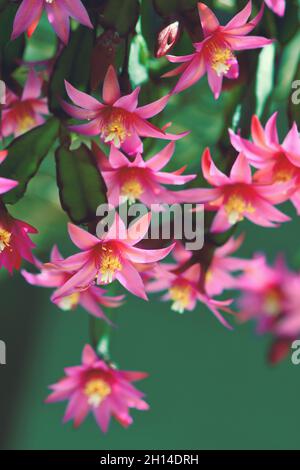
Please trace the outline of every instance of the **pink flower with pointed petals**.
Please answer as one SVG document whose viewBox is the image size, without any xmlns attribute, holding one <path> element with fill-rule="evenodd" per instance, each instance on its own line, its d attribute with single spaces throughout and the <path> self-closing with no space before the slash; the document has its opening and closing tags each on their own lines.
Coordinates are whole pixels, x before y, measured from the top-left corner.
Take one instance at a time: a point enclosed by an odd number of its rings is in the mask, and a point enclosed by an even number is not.
<svg viewBox="0 0 300 470">
<path fill-rule="evenodd" d="M 284 182 L 290 182 L 293 189 L 290 194 L 290 199 L 294 205 L 299 215 L 300 213 L 300 139 L 297 125 L 295 122 L 281 145 L 280 145 L 277 130 L 277 113 L 274 113 L 263 128 L 257 116 L 253 116 L 252 121 L 252 142 L 242 138 L 241 136 L 230 131 L 231 144 L 239 151 L 243 152 L 246 157 L 252 166 L 259 169 L 255 174 L 254 178 L 257 182 L 265 184 L 281 184 Z"/>
<path fill-rule="evenodd" d="M 14 269 L 19 270 L 21 265 L 22 258 L 32 263 L 34 262 L 31 251 L 35 246 L 33 242 L 29 238 L 28 234 L 33 234 L 37 233 L 37 230 L 25 222 L 15 219 L 1 208 L 0 213 L 0 268 L 5 267 L 11 274 Z"/>
<path fill-rule="evenodd" d="M 122 202 L 127 201 L 131 204 L 138 200 L 148 206 L 165 203 L 170 204 L 177 202 L 176 194 L 163 186 L 163 184 L 174 185 L 182 185 L 194 179 L 197 175 L 181 175 L 186 167 L 181 168 L 175 172 L 169 173 L 161 171 L 163 168 L 171 159 L 175 149 L 175 144 L 171 142 L 162 150 L 157 154 L 145 162 L 138 152 L 132 162 L 121 152 L 112 145 L 110 152 L 109 161 L 96 144 L 93 145 L 93 150 L 98 159 L 100 171 L 105 181 L 108 190 L 107 194 L 109 203 L 116 207 Z"/>
<path fill-rule="evenodd" d="M 16 137 L 46 122 L 42 115 L 48 115 L 49 112 L 46 98 L 40 98 L 42 85 L 42 79 L 31 69 L 29 72 L 27 81 L 24 88 L 21 98 L 10 91 L 7 92 L 7 100 L 2 112 L 1 130 L 1 134 L 5 137 L 9 136 L 13 134 Z"/>
<path fill-rule="evenodd" d="M 198 301 L 204 304 L 226 328 L 232 328 L 219 312 L 219 309 L 231 314 L 231 312 L 228 307 L 232 302 L 232 300 L 219 301 L 209 296 L 202 286 L 203 282 L 200 263 L 196 263 L 191 265 L 192 253 L 187 251 L 178 243 L 172 254 L 177 264 L 173 264 L 159 263 L 151 272 L 151 279 L 147 278 L 146 289 L 148 293 L 158 292 L 167 289 L 167 293 L 163 295 L 162 300 L 167 301 L 172 301 L 171 309 L 176 312 L 182 314 L 185 310 L 190 311 L 194 310 Z"/>
<path fill-rule="evenodd" d="M 144 284 L 136 266 L 156 262 L 162 259 L 168 255 L 172 249 L 174 244 L 167 248 L 152 250 L 146 250 L 133 246 L 143 239 L 148 230 L 151 218 L 150 214 L 145 215 L 127 229 L 120 217 L 116 214 L 114 222 L 107 233 L 100 239 L 92 235 L 73 224 L 69 224 L 69 234 L 73 242 L 82 252 L 74 255 L 64 260 L 55 262 L 55 266 L 69 272 L 76 272 L 64 285 L 57 290 L 53 300 L 56 301 L 73 293 L 84 290 L 94 283 L 104 285 L 110 283 L 116 279 L 130 292 L 146 300 L 147 298 L 144 287 Z"/>
<path fill-rule="evenodd" d="M 0 195 L 4 194 L 14 188 L 19 184 L 17 181 L 5 178 L 0 177 Z M 0 153 L 0 164 L 4 161 L 8 154 L 9 153 L 5 150 L 1 150 Z"/>
<path fill-rule="evenodd" d="M 282 256 L 279 256 L 273 266 L 269 266 L 264 255 L 257 255 L 254 259 L 250 261 L 242 276 L 238 279 L 237 286 L 241 291 L 241 296 L 238 303 L 240 311 L 239 317 L 244 321 L 252 319 L 256 320 L 258 333 L 262 334 L 268 332 L 272 333 L 279 338 L 287 338 L 292 339 L 298 337 L 300 330 L 300 274 L 289 270 Z"/>
<path fill-rule="evenodd" d="M 67 400 L 69 401 L 67 409 L 64 418 L 64 423 L 73 420 L 75 427 L 79 427 L 90 411 L 93 415 L 100 429 L 105 433 L 108 429 L 111 417 L 112 415 L 123 427 L 128 427 L 133 421 L 129 413 L 130 408 L 134 408 L 140 410 L 149 410 L 148 404 L 143 400 L 144 394 L 137 390 L 131 383 L 146 378 L 148 374 L 140 372 L 134 372 L 118 370 L 105 362 L 98 356 L 90 345 L 86 345 L 83 350 L 82 357 L 82 364 L 78 366 L 69 367 L 65 369 L 66 376 L 50 387 L 53 391 L 46 400 L 47 403 L 57 402 Z"/>
<path fill-rule="evenodd" d="M 210 297 L 216 296 L 222 294 L 224 290 L 232 289 L 236 288 L 236 279 L 232 274 L 232 273 L 243 270 L 248 263 L 248 260 L 243 259 L 231 256 L 234 252 L 238 250 L 242 244 L 244 239 L 244 235 L 242 235 L 235 239 L 232 237 L 222 246 L 215 249 L 213 257 L 205 276 L 205 290 Z"/>
<path fill-rule="evenodd" d="M 229 228 L 245 218 L 258 225 L 266 227 L 276 227 L 280 223 L 285 222 L 291 219 L 272 205 L 288 200 L 291 188 L 290 183 L 275 184 L 271 185 L 256 184 L 253 180 L 250 166 L 244 155 L 240 153 L 233 164 L 229 177 L 221 172 L 215 165 L 212 160 L 208 147 L 204 152 L 202 158 L 202 169 L 205 179 L 215 188 L 201 189 L 194 189 L 179 191 L 177 192 L 185 202 L 198 202 L 207 203 L 207 209 L 218 211 L 215 217 L 211 228 L 212 232 L 220 232 L 228 230 Z"/>
<path fill-rule="evenodd" d="M 121 305 L 125 296 L 108 297 L 105 290 L 95 286 L 89 286 L 87 289 L 77 292 L 59 299 L 54 302 L 61 310 L 67 311 L 75 309 L 79 304 L 92 315 L 110 322 L 99 305 L 102 305 L 106 307 L 115 308 Z M 60 269 L 44 265 L 35 258 L 35 265 L 40 270 L 40 274 L 33 274 L 23 270 L 21 273 L 28 283 L 35 286 L 39 286 L 51 288 L 58 288 L 65 284 L 72 276 L 72 273 L 68 273 Z M 51 255 L 51 263 L 55 264 L 55 262 L 63 259 L 56 246 L 54 246 Z M 55 297 L 55 293 L 54 291 L 53 297 Z"/>
<path fill-rule="evenodd" d="M 105 78 L 103 88 L 103 104 L 91 96 L 76 89 L 66 81 L 66 89 L 69 97 L 75 104 L 75 106 L 62 102 L 63 109 L 73 117 L 77 119 L 87 119 L 89 122 L 85 124 L 71 126 L 70 129 L 83 135 L 92 136 L 100 135 L 100 138 L 106 143 L 111 144 L 118 148 L 122 148 L 128 154 L 142 153 L 143 147 L 140 137 L 149 137 L 168 140 L 177 140 L 187 135 L 187 132 L 178 135 L 168 134 L 147 121 L 147 119 L 153 117 L 164 109 L 170 97 L 171 96 L 167 95 L 154 102 L 144 106 L 138 107 L 138 99 L 140 88 L 138 87 L 129 95 L 121 96 L 118 80 L 114 68 L 110 65 Z"/>
<path fill-rule="evenodd" d="M 16 14 L 13 27 L 12 39 L 16 39 L 21 34 L 27 30 L 29 36 L 31 36 L 35 30 L 39 22 L 44 9 L 45 9 L 50 23 L 59 38 L 66 44 L 68 44 L 70 28 L 70 18 L 73 18 L 80 23 L 90 28 L 93 28 L 88 14 L 84 6 L 80 0 L 23 0 Z"/>
<path fill-rule="evenodd" d="M 207 73 L 209 85 L 216 100 L 219 96 L 222 88 L 223 77 L 234 79 L 238 78 L 239 74 L 238 62 L 233 52 L 241 50 L 260 48 L 269 44 L 273 41 L 257 36 L 246 37 L 256 26 L 259 22 L 263 14 L 263 7 L 257 16 L 247 24 L 252 8 L 252 3 L 250 0 L 245 8 L 240 12 L 225 26 L 221 26 L 218 20 L 212 11 L 204 3 L 198 3 L 198 9 L 204 36 L 204 41 L 194 44 L 195 52 L 189 55 L 183 56 L 178 56 L 167 55 L 168 60 L 173 63 L 180 63 L 182 64 L 170 72 L 165 74 L 164 77 L 170 77 L 182 74 L 172 93 L 178 93 L 191 86 L 197 82 L 205 73 Z"/>
<path fill-rule="evenodd" d="M 280 16 L 284 16 L 285 10 L 285 0 L 265 0 L 265 2 L 269 8 L 273 10 L 276 14 Z"/>
</svg>

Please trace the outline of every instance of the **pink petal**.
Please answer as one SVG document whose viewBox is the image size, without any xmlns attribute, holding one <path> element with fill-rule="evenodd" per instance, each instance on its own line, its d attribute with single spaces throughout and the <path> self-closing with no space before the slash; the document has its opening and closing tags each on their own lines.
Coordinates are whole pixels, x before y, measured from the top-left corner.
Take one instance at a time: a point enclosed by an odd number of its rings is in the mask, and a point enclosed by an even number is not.
<svg viewBox="0 0 300 470">
<path fill-rule="evenodd" d="M 147 160 L 146 164 L 148 168 L 150 168 L 154 171 L 158 171 L 162 169 L 169 162 L 173 155 L 175 150 L 175 146 L 174 142 L 171 142 L 153 157 L 148 160 Z"/>
<path fill-rule="evenodd" d="M 112 145 L 110 149 L 109 160 L 111 167 L 116 169 L 122 167 L 128 167 L 130 162 L 129 161 L 127 157 L 120 151 L 115 147 Z"/>
<path fill-rule="evenodd" d="M 206 180 L 213 186 L 220 186 L 225 185 L 229 183 L 229 178 L 216 167 L 212 159 L 209 148 L 206 148 L 203 153 L 201 161 L 203 175 Z"/>
<path fill-rule="evenodd" d="M 42 85 L 42 81 L 32 68 L 31 68 L 29 72 L 28 76 L 22 95 L 22 101 L 26 100 L 31 99 L 39 98 L 41 91 Z"/>
<path fill-rule="evenodd" d="M 140 116 L 141 118 L 146 119 L 150 118 L 158 114 L 164 109 L 168 102 L 170 98 L 170 95 L 167 95 L 147 105 L 140 107 L 136 109 L 136 114 Z"/>
<path fill-rule="evenodd" d="M 198 10 L 201 23 L 203 29 L 204 37 L 208 36 L 215 32 L 219 27 L 220 25 L 218 20 L 210 8 L 209 8 L 203 3 L 198 2 Z"/>
<path fill-rule="evenodd" d="M 94 111 L 98 111 L 103 108 L 103 105 L 97 100 L 91 96 L 86 93 L 82 92 L 78 90 L 65 80 L 65 85 L 67 93 L 69 97 L 77 106 Z"/>
<path fill-rule="evenodd" d="M 205 65 L 204 59 L 201 53 L 196 53 L 191 61 L 185 69 L 182 74 L 172 92 L 172 94 L 176 94 L 190 87 L 194 84 L 204 75 L 206 70 Z"/>
<path fill-rule="evenodd" d="M 94 136 L 99 135 L 101 127 L 101 121 L 98 119 L 94 119 L 89 122 L 85 124 L 79 125 L 73 125 L 69 126 L 69 130 L 73 132 L 88 136 Z"/>
<path fill-rule="evenodd" d="M 252 8 L 252 4 L 251 0 L 250 0 L 242 10 L 238 13 L 228 22 L 224 28 L 224 30 L 229 30 L 233 28 L 237 28 L 244 25 L 247 21 L 249 17 L 251 14 Z"/>
<path fill-rule="evenodd" d="M 103 98 L 104 102 L 111 105 L 120 98 L 121 94 L 118 80 L 115 69 L 111 64 L 108 69 L 104 80 L 103 89 Z"/>
<path fill-rule="evenodd" d="M 144 284 L 140 275 L 134 266 L 129 262 L 122 258 L 122 270 L 117 272 L 116 278 L 128 291 L 137 296 L 145 300 L 148 300 L 145 290 Z"/>
<path fill-rule="evenodd" d="M 208 82 L 211 89 L 214 95 L 214 99 L 218 99 L 221 93 L 222 89 L 223 75 L 217 75 L 217 74 L 209 65 L 207 68 L 207 72 Z"/>
<path fill-rule="evenodd" d="M 68 229 L 69 235 L 72 241 L 79 249 L 83 250 L 87 250 L 92 249 L 95 245 L 99 244 L 99 242 L 98 238 L 88 232 L 73 224 L 69 223 L 68 225 Z"/>
<path fill-rule="evenodd" d="M 275 112 L 268 121 L 265 128 L 265 134 L 267 142 L 267 144 L 272 145 L 277 145 L 279 144 L 279 140 L 277 130 L 277 118 L 278 112 Z"/>
<path fill-rule="evenodd" d="M 273 43 L 275 41 L 272 39 L 267 39 L 263 37 L 257 36 L 246 36 L 248 37 L 235 35 L 234 36 L 228 35 L 226 35 L 226 40 L 229 44 L 233 50 L 246 50 L 250 49 L 261 48 Z"/>
<path fill-rule="evenodd" d="M 137 87 L 131 94 L 121 97 L 114 103 L 114 107 L 122 108 L 123 109 L 129 112 L 133 112 L 136 110 L 138 103 L 138 98 L 140 91 L 140 87 Z"/>
<path fill-rule="evenodd" d="M 43 9 L 43 4 L 44 4 L 43 0 L 23 0 L 17 12 L 15 17 L 13 26 L 12 39 L 15 39 L 21 34 L 25 31 L 33 24 L 38 21 L 42 13 Z"/>
<path fill-rule="evenodd" d="M 230 174 L 230 178 L 232 182 L 237 183 L 239 182 L 244 183 L 251 184 L 252 180 L 252 175 L 250 166 L 245 157 L 241 152 L 236 159 L 232 167 Z"/>
<path fill-rule="evenodd" d="M 102 432 L 107 432 L 109 426 L 111 415 L 111 413 L 110 398 L 106 398 L 101 404 L 101 405 L 93 410 L 96 421 Z"/>
<path fill-rule="evenodd" d="M 69 15 L 80 23 L 88 27 L 93 28 L 93 26 L 91 22 L 88 14 L 87 11 L 80 0 L 60 0 L 66 10 L 68 11 Z"/>
<path fill-rule="evenodd" d="M 126 246 L 123 251 L 128 259 L 134 263 L 138 263 L 142 264 L 153 263 L 161 260 L 167 256 L 171 252 L 175 245 L 173 244 L 167 248 L 151 250 L 146 250 L 134 247 Z"/>
<path fill-rule="evenodd" d="M 68 44 L 69 36 L 70 25 L 68 13 L 63 4 L 56 1 L 50 2 L 52 3 L 45 2 L 44 5 L 47 12 L 48 19 L 53 28 L 58 36 L 64 44 Z"/>
<path fill-rule="evenodd" d="M 5 178 L 0 177 L 0 194 L 3 194 L 18 186 L 19 183 L 16 181 Z"/>
<path fill-rule="evenodd" d="M 87 343 L 84 347 L 82 354 L 82 363 L 87 366 L 90 366 L 99 359 L 93 348 L 88 344 Z"/>
</svg>

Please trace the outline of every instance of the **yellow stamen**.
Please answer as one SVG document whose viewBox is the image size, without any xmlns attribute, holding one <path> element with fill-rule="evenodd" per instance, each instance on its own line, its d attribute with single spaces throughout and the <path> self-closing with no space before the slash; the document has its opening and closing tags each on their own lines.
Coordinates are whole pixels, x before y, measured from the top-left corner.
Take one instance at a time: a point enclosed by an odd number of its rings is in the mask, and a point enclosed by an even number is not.
<svg viewBox="0 0 300 470">
<path fill-rule="evenodd" d="M 143 189 L 139 181 L 135 179 L 132 179 L 125 182 L 121 189 L 121 195 L 125 197 L 128 200 L 129 204 L 133 204 L 136 200 L 140 198 L 141 194 L 143 193 Z"/>
<path fill-rule="evenodd" d="M 234 57 L 230 49 L 228 48 L 215 48 L 212 53 L 211 64 L 211 66 L 218 76 L 221 76 L 225 74 L 229 71 L 231 67 L 231 63 L 230 62 Z"/>
<path fill-rule="evenodd" d="M 206 274 L 205 275 L 205 282 L 210 282 L 212 280 L 213 276 L 212 272 L 211 270 L 207 270 Z"/>
<path fill-rule="evenodd" d="M 27 131 L 32 128 L 35 124 L 35 121 L 33 117 L 29 115 L 22 115 L 18 121 L 18 131 L 22 133 L 26 132 Z"/>
<path fill-rule="evenodd" d="M 113 142 L 116 147 L 120 147 L 120 146 L 130 134 L 127 130 L 124 121 L 124 116 L 120 113 L 113 113 L 109 122 L 105 126 L 102 130 L 101 135 L 105 143 Z"/>
<path fill-rule="evenodd" d="M 191 290 L 190 286 L 184 286 L 176 285 L 178 286 L 174 286 L 169 289 L 169 293 L 170 297 L 173 302 L 171 309 L 179 313 L 183 313 L 185 309 L 186 309 L 190 302 L 190 298 Z"/>
<path fill-rule="evenodd" d="M 2 228 L 0 228 L 0 252 L 2 252 L 10 245 L 11 233 L 6 230 Z"/>
<path fill-rule="evenodd" d="M 88 396 L 88 404 L 94 407 L 98 407 L 101 403 L 111 392 L 111 387 L 103 380 L 99 378 L 97 379 L 93 379 L 87 382 L 84 389 L 84 393 Z"/>
<path fill-rule="evenodd" d="M 278 170 L 275 174 L 275 181 L 279 183 L 284 183 L 290 181 L 293 176 L 293 173 L 291 169 L 280 169 L 282 170 Z"/>
<path fill-rule="evenodd" d="M 265 298 L 264 303 L 264 309 L 267 314 L 271 316 L 276 316 L 280 313 L 281 309 L 281 307 L 280 296 L 278 292 L 274 290 L 270 290 L 272 291 L 268 292 Z"/>
<path fill-rule="evenodd" d="M 100 283 L 107 284 L 112 282 L 115 274 L 122 269 L 122 265 L 119 258 L 112 249 L 107 247 L 103 246 L 101 255 L 100 264 L 98 275 L 101 274 Z"/>
<path fill-rule="evenodd" d="M 236 194 L 232 194 L 225 205 L 225 210 L 228 218 L 228 222 L 232 225 L 238 222 L 243 220 L 245 213 L 251 213 L 255 212 L 255 208 L 251 204 L 246 202 L 242 196 Z"/>
<path fill-rule="evenodd" d="M 71 310 L 77 307 L 78 303 L 79 303 L 80 295 L 78 292 L 76 292 L 72 294 L 63 298 L 58 302 L 58 306 L 63 310 L 66 311 Z"/>
</svg>

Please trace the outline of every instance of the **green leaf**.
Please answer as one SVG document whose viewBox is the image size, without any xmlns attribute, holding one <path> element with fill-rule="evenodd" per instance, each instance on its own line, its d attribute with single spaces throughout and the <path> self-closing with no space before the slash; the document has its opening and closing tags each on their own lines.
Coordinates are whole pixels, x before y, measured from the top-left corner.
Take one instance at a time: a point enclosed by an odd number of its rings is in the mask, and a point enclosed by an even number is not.
<svg viewBox="0 0 300 470">
<path fill-rule="evenodd" d="M 100 18 L 101 25 L 106 29 L 112 29 L 117 31 L 120 36 L 125 36 L 134 31 L 136 24 L 138 20 L 140 9 L 140 5 L 138 0 L 109 0 L 105 5 L 102 11 Z"/>
<path fill-rule="evenodd" d="M 101 204 L 106 203 L 106 187 L 98 169 L 95 157 L 86 145 L 82 144 L 77 150 L 71 150 L 63 144 L 58 148 L 55 155 L 56 159 L 57 177 L 57 181 L 59 189 L 61 204 L 63 208 L 67 213 L 72 221 L 77 224 L 88 223 L 95 220 L 97 207 Z"/>
<path fill-rule="evenodd" d="M 66 98 L 66 94 L 64 80 L 68 81 L 74 86 L 84 91 L 88 88 L 90 73 L 92 53 L 94 39 L 92 30 L 82 26 L 79 26 L 76 31 L 71 34 L 71 38 L 67 47 L 65 47 L 56 62 L 49 88 L 49 110 L 60 117 L 65 114 L 64 113 L 59 102 L 59 98 Z"/>
<path fill-rule="evenodd" d="M 2 78 L 8 82 L 10 73 L 18 66 L 18 59 L 22 58 L 25 46 L 25 42 L 24 35 L 22 35 L 14 41 L 11 40 L 11 35 L 13 28 L 13 24 L 14 18 L 16 14 L 17 9 L 17 5 L 8 4 L 1 12 L 0 17 L 0 57 L 2 73 Z M 1 3 L 0 6 L 1 9 Z"/>
<path fill-rule="evenodd" d="M 12 142 L 8 148 L 8 156 L 0 167 L 0 176 L 10 178 L 18 181 L 19 185 L 14 189 L 3 196 L 3 203 L 14 204 L 24 195 L 28 184 L 38 170 L 41 163 L 48 153 L 56 139 L 58 134 L 58 122 L 54 117 L 42 125 L 37 127 L 17 138 Z"/>
</svg>

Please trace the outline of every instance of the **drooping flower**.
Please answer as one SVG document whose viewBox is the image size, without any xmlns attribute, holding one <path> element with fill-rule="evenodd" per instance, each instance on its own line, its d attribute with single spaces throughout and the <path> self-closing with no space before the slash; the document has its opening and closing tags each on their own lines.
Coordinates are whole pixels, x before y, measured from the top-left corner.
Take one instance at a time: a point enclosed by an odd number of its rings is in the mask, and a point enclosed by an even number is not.
<svg viewBox="0 0 300 470">
<path fill-rule="evenodd" d="M 223 246 L 219 247 L 214 250 L 213 256 L 205 275 L 205 289 L 208 295 L 211 297 L 222 294 L 224 290 L 233 289 L 236 287 L 236 279 L 232 273 L 243 270 L 247 264 L 247 260 L 231 256 L 233 253 L 239 249 L 244 239 L 243 235 L 237 238 L 231 237 Z"/>
<path fill-rule="evenodd" d="M 171 159 L 175 149 L 175 145 L 172 141 L 166 147 L 153 157 L 145 161 L 140 153 L 137 153 L 134 160 L 130 161 L 124 154 L 113 146 L 110 149 L 109 161 L 96 144 L 93 145 L 93 150 L 98 159 L 100 171 L 105 181 L 108 190 L 107 194 L 109 203 L 116 207 L 121 203 L 127 200 L 130 204 L 138 200 L 148 206 L 165 203 L 170 204 L 177 202 L 176 194 L 163 186 L 164 184 L 171 185 L 182 185 L 194 179 L 197 175 L 181 175 L 186 167 L 180 169 L 171 173 L 161 171 L 163 168 Z"/>
<path fill-rule="evenodd" d="M 229 177 L 221 172 L 215 165 L 212 160 L 208 147 L 204 152 L 202 158 L 202 171 L 205 178 L 214 188 L 202 189 L 189 189 L 178 192 L 185 202 L 210 203 L 205 206 L 210 210 L 218 210 L 211 228 L 212 232 L 221 232 L 226 230 L 245 218 L 258 225 L 266 227 L 275 227 L 280 223 L 285 222 L 291 219 L 272 205 L 285 201 L 289 198 L 290 184 L 286 183 L 269 185 L 263 184 L 256 184 L 253 180 L 250 166 L 245 157 L 241 152 L 233 164 Z"/>
<path fill-rule="evenodd" d="M 129 413 L 130 408 L 134 408 L 140 410 L 149 410 L 148 404 L 143 400 L 144 394 L 137 390 L 131 383 L 146 378 L 148 374 L 140 372 L 134 372 L 118 370 L 105 362 L 98 356 L 90 345 L 86 345 L 83 350 L 82 359 L 82 365 L 71 367 L 65 369 L 66 376 L 50 387 L 53 390 L 45 402 L 50 403 L 67 400 L 69 401 L 64 418 L 64 423 L 73 420 L 75 427 L 78 427 L 85 419 L 89 412 L 92 412 L 98 425 L 103 432 L 107 432 L 112 415 L 123 427 L 128 427 L 133 421 Z"/>
<path fill-rule="evenodd" d="M 76 309 L 79 304 L 86 309 L 90 314 L 109 321 L 102 310 L 101 305 L 106 307 L 115 308 L 121 305 L 124 298 L 124 296 L 109 297 L 104 289 L 92 285 L 85 289 L 72 293 L 73 294 L 57 299 L 54 303 L 61 309 L 65 311 Z M 72 274 L 51 266 L 46 266 L 35 258 L 35 265 L 40 270 L 40 274 L 33 274 L 24 270 L 21 273 L 28 283 L 32 285 L 51 288 L 58 288 L 65 284 L 72 276 Z M 56 264 L 54 263 L 63 259 L 63 258 L 55 245 L 51 253 L 51 263 Z M 52 297 L 55 297 L 55 291 Z"/>
<path fill-rule="evenodd" d="M 221 26 L 218 20 L 212 11 L 204 3 L 198 3 L 198 9 L 204 37 L 203 41 L 194 44 L 195 52 L 185 56 L 178 56 L 167 55 L 168 60 L 173 63 L 181 63 L 181 65 L 164 75 L 166 77 L 176 76 L 182 74 L 175 87 L 172 93 L 178 93 L 194 84 L 207 72 L 209 85 L 216 100 L 219 96 L 222 88 L 223 77 L 231 79 L 236 79 L 239 75 L 238 61 L 234 54 L 234 51 L 259 48 L 263 47 L 271 43 L 272 40 L 257 36 L 246 37 L 257 25 L 261 19 L 263 14 L 263 7 L 257 16 L 247 24 L 247 22 L 252 10 L 252 3 L 250 0 L 245 8 L 241 11 L 224 26 Z"/>
<path fill-rule="evenodd" d="M 40 20 L 42 14 L 45 9 L 49 21 L 57 35 L 66 45 L 69 39 L 70 25 L 70 18 L 73 18 L 80 23 L 92 29 L 93 27 L 88 14 L 81 0 L 23 0 L 16 14 L 13 27 L 12 39 L 16 39 L 21 34 L 26 31 L 30 37 L 35 30 Z"/>
<path fill-rule="evenodd" d="M 268 265 L 264 255 L 257 255 L 254 259 L 250 260 L 247 267 L 237 281 L 237 287 L 241 290 L 241 295 L 238 301 L 239 317 L 242 321 L 254 320 L 257 325 L 257 331 L 259 334 L 272 333 L 274 340 L 269 354 L 270 362 L 275 363 L 283 359 L 289 352 L 292 341 L 299 337 L 300 329 L 300 274 L 289 270 L 282 256 L 279 256 L 273 266 Z"/>
<path fill-rule="evenodd" d="M 18 183 L 17 181 L 1 177 L 0 178 L 0 195 L 5 193 L 9 191 L 18 185 Z M 8 151 L 4 150 L 1 150 L 0 153 L 0 164 L 2 163 L 7 156 L 8 155 Z"/>
<path fill-rule="evenodd" d="M 194 311 L 198 301 L 205 305 L 226 328 L 232 328 L 219 312 L 219 310 L 231 313 L 228 307 L 233 301 L 229 300 L 222 301 L 214 299 L 206 292 L 204 285 L 204 280 L 205 276 L 202 275 L 200 263 L 192 264 L 192 253 L 187 251 L 177 243 L 176 249 L 174 249 L 172 254 L 176 262 L 172 264 L 161 263 L 154 267 L 151 274 L 152 279 L 148 279 L 146 285 L 146 289 L 148 293 L 158 292 L 167 289 L 167 293 L 163 295 L 162 300 L 172 302 L 171 310 L 181 314 L 185 311 Z"/>
<path fill-rule="evenodd" d="M 273 10 L 277 15 L 282 16 L 284 15 L 285 11 L 285 0 L 265 0 L 265 2 L 269 8 Z"/>
<path fill-rule="evenodd" d="M 281 184 L 284 182 L 290 182 L 293 189 L 290 193 L 290 199 L 300 215 L 300 139 L 298 129 L 295 122 L 281 145 L 280 145 L 277 130 L 277 113 L 274 113 L 263 128 L 257 116 L 253 116 L 252 121 L 252 142 L 245 139 L 231 131 L 230 132 L 231 143 L 237 150 L 243 152 L 246 157 L 252 166 L 259 169 L 254 176 L 255 181 L 265 184 Z"/>
<path fill-rule="evenodd" d="M 141 218 L 127 229 L 120 217 L 116 214 L 115 219 L 109 230 L 99 239 L 93 235 L 72 224 L 69 224 L 69 234 L 74 244 L 83 251 L 63 260 L 55 262 L 55 266 L 69 272 L 75 273 L 71 277 L 64 285 L 57 290 L 53 300 L 56 301 L 62 298 L 84 289 L 95 283 L 103 285 L 108 284 L 116 279 L 130 292 L 144 299 L 147 299 L 144 288 L 144 284 L 137 268 L 139 264 L 147 264 L 156 262 L 167 256 L 172 249 L 173 245 L 167 248 L 152 250 L 145 250 L 134 246 L 143 239 L 148 230 L 150 222 L 151 215 L 147 214 Z"/>
<path fill-rule="evenodd" d="M 115 69 L 110 65 L 105 78 L 103 88 L 103 104 L 91 96 L 76 89 L 70 83 L 66 82 L 66 89 L 69 97 L 75 104 L 75 106 L 62 102 L 62 105 L 66 112 L 76 119 L 84 119 L 90 121 L 86 124 L 70 126 L 70 129 L 82 135 L 93 136 L 99 135 L 102 141 L 106 143 L 122 149 L 129 154 L 142 153 L 143 147 L 140 137 L 149 137 L 168 140 L 178 140 L 188 133 L 184 133 L 177 135 L 169 134 L 148 122 L 147 119 L 153 117 L 164 109 L 170 97 L 171 96 L 167 95 L 154 102 L 144 106 L 138 107 L 138 98 L 141 87 L 137 87 L 130 95 L 121 96 L 120 89 Z"/>
<path fill-rule="evenodd" d="M 27 80 L 21 97 L 19 97 L 10 91 L 7 91 L 7 100 L 2 111 L 1 130 L 1 134 L 5 137 L 9 136 L 13 134 L 16 137 L 45 122 L 43 115 L 49 114 L 46 98 L 41 98 L 42 79 L 40 79 L 32 68 L 29 72 Z"/>
<path fill-rule="evenodd" d="M 15 219 L 2 208 L 0 211 L 0 268 L 4 266 L 11 274 L 14 269 L 19 270 L 21 265 L 22 258 L 32 263 L 34 262 L 31 250 L 35 247 L 34 243 L 31 240 L 28 235 L 37 233 L 37 230 L 25 222 Z"/>
</svg>

